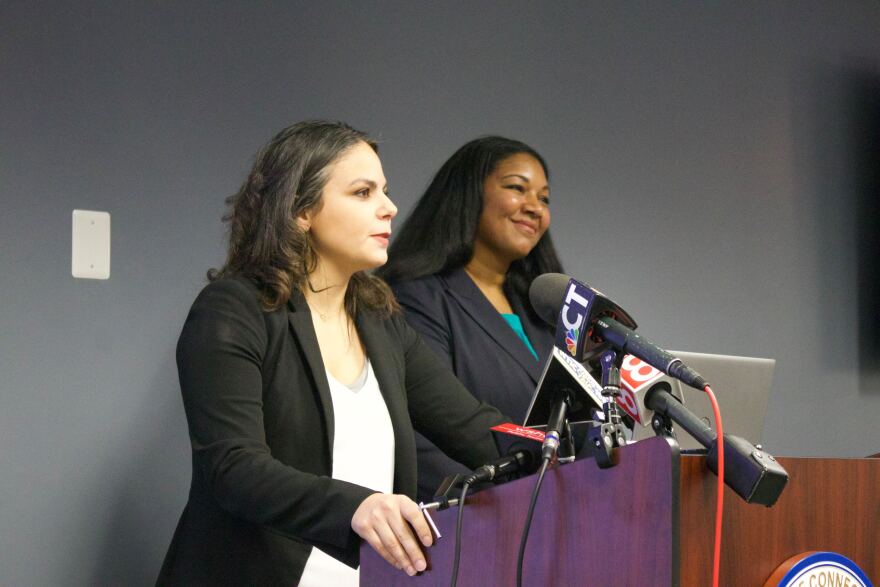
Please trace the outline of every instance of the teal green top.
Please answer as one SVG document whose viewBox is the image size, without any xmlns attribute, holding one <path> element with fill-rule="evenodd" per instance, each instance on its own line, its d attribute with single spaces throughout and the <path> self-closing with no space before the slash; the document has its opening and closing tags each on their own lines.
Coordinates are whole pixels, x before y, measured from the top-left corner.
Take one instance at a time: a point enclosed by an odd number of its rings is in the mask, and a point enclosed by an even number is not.
<svg viewBox="0 0 880 587">
<path fill-rule="evenodd" d="M 515 314 L 511 314 L 501 313 L 501 315 L 518 336 L 524 343 L 535 359 L 538 360 L 538 356 L 527 336 L 523 328 L 521 320 L 519 316 Z"/>
</svg>

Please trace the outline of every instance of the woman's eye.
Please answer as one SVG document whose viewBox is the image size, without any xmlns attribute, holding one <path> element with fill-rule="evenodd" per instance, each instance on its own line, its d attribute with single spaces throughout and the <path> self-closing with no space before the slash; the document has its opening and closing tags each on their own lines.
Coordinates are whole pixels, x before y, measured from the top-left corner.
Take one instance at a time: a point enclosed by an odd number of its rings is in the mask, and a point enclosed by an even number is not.
<svg viewBox="0 0 880 587">
<path fill-rule="evenodd" d="M 542 203 L 548 206 L 549 206 L 550 202 L 550 197 L 545 195 L 546 196 L 540 196 L 539 199 Z"/>
<path fill-rule="evenodd" d="M 508 189 L 512 189 L 517 191 L 521 193 L 522 193 L 526 192 L 524 186 L 516 184 L 513 184 L 506 186 Z"/>
<path fill-rule="evenodd" d="M 366 198 L 370 196 L 370 192 L 369 188 L 363 188 L 359 190 L 354 194 L 362 198 Z"/>
</svg>

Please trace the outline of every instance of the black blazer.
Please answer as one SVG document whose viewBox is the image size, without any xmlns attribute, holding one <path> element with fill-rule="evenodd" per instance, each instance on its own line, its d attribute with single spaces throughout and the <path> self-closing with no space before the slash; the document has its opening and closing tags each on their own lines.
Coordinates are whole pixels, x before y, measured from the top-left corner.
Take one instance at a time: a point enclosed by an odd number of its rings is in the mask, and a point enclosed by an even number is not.
<svg viewBox="0 0 880 587">
<path fill-rule="evenodd" d="M 285 307 L 269 313 L 260 308 L 256 286 L 242 278 L 228 278 L 209 284 L 194 302 L 177 345 L 177 363 L 192 447 L 193 476 L 189 497 L 160 573 L 158 584 L 195 585 L 296 585 L 313 545 L 353 567 L 358 564 L 359 538 L 349 525 L 355 510 L 373 490 L 330 478 L 334 427 L 332 400 L 309 309 L 299 293 Z M 395 444 L 395 492 L 416 497 L 416 462 L 413 427 L 473 468 L 499 456 L 487 428 L 504 419 L 496 410 L 475 400 L 399 315 L 384 319 L 362 310 L 355 325 L 372 364 L 393 425 Z"/>
<path fill-rule="evenodd" d="M 480 400 L 496 407 L 518 424 L 522 423 L 545 360 L 553 345 L 555 330 L 525 310 L 528 301 L 515 298 L 509 300 L 540 360 L 536 359 L 463 269 L 444 274 L 436 274 L 413 280 L 390 284 L 404 310 L 407 322 L 418 332 L 472 394 Z M 426 438 L 417 436 L 420 499 L 429 499 L 447 474 L 466 472 L 465 468 L 444 454 Z"/>
</svg>

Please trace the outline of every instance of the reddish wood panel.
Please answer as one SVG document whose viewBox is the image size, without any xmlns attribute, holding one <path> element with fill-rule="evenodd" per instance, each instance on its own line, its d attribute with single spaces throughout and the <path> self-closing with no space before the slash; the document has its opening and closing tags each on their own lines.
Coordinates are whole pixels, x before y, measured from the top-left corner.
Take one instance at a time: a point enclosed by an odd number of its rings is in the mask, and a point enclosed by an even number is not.
<svg viewBox="0 0 880 587">
<path fill-rule="evenodd" d="M 725 491 L 720 584 L 736 586 L 762 585 L 777 567 L 790 557 L 810 550 L 826 550 L 843 554 L 858 564 L 874 582 L 880 580 L 880 459 L 779 458 L 790 476 L 790 482 L 772 509 L 746 503 L 730 490 Z M 715 476 L 706 472 L 704 458 L 687 456 L 681 459 L 681 501 L 680 524 L 682 540 L 680 573 L 683 587 L 710 585 L 715 509 Z"/>
</svg>

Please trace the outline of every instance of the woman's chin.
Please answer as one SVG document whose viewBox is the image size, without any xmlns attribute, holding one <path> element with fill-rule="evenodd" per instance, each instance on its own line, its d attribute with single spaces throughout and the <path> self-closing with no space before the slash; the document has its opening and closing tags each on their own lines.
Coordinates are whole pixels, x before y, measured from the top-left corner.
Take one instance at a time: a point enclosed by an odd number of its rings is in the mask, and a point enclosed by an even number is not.
<svg viewBox="0 0 880 587">
<path fill-rule="evenodd" d="M 382 255 L 378 255 L 364 261 L 359 271 L 367 271 L 376 269 L 386 264 L 388 260 L 387 254 Z"/>
<path fill-rule="evenodd" d="M 516 247 L 518 248 L 508 251 L 507 257 L 511 263 L 526 258 L 533 248 L 534 247 Z"/>
</svg>

